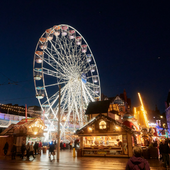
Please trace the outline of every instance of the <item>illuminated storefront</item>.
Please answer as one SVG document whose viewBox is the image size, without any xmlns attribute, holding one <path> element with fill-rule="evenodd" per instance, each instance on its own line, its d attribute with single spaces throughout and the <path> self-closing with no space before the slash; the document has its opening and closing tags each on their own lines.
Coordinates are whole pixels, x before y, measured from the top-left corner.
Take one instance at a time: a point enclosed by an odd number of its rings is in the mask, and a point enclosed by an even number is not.
<svg viewBox="0 0 170 170">
<path fill-rule="evenodd" d="M 100 114 L 94 118 L 83 127 L 75 132 L 79 136 L 80 140 L 80 147 L 82 151 L 82 156 L 96 156 L 115 157 L 131 157 L 132 155 L 132 148 L 133 146 L 136 142 L 136 134 L 139 134 L 139 132 L 135 131 L 119 122 L 107 116 Z"/>
</svg>

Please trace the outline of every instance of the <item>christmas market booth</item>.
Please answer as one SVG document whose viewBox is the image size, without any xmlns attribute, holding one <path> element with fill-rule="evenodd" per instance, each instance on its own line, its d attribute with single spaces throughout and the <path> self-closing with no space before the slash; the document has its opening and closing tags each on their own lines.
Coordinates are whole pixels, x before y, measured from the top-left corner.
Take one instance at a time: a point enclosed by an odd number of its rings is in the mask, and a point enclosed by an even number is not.
<svg viewBox="0 0 170 170">
<path fill-rule="evenodd" d="M 81 128 L 81 129 L 77 130 L 75 134 L 79 136 L 80 140 L 80 144 L 81 156 L 94 156 L 115 157 L 130 157 L 133 155 L 132 152 L 132 148 L 136 143 L 136 137 L 140 132 L 136 131 L 131 128 L 130 128 L 116 120 L 112 119 L 112 118 L 102 114 L 98 114 L 97 116 L 92 118 L 88 123 Z"/>
<path fill-rule="evenodd" d="M 3 146 L 4 146 L 7 141 L 9 145 L 9 149 L 8 150 L 10 154 L 10 148 L 12 147 L 13 143 L 15 143 L 17 148 L 17 152 L 20 152 L 21 150 L 21 148 L 23 141 L 26 145 L 29 141 L 30 142 L 40 141 L 43 136 L 44 138 L 43 132 L 44 134 L 44 130 L 46 127 L 44 123 L 41 119 L 42 118 L 26 118 L 28 119 L 23 119 L 19 122 L 16 124 L 12 124 L 0 134 L 1 139 L 0 141 L 0 145 Z M 4 152 L 2 151 L 4 150 L 0 151 L 0 154 Z M 2 148 L 3 150 L 3 147 Z"/>
</svg>

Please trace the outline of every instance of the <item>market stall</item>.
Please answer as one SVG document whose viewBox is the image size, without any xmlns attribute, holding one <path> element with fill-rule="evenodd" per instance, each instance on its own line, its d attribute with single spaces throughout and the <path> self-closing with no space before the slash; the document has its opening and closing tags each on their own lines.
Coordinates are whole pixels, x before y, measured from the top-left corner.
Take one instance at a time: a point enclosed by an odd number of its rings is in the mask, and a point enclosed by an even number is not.
<svg viewBox="0 0 170 170">
<path fill-rule="evenodd" d="M 11 125 L 0 134 L 0 136 L 7 140 L 3 140 L 6 141 L 10 141 L 9 144 L 9 145 L 13 145 L 11 144 L 15 143 L 17 148 L 17 152 L 20 152 L 23 141 L 26 145 L 26 143 L 31 142 L 40 141 L 43 136 L 44 138 L 43 132 L 44 134 L 44 130 L 46 127 L 44 123 L 41 119 L 42 118 L 29 118 L 27 119 L 22 119 L 21 121 L 14 125 L 13 124 Z"/>
<path fill-rule="evenodd" d="M 133 141 L 135 144 L 136 140 L 136 136 L 139 132 L 135 131 L 119 122 L 107 116 L 100 114 L 99 115 L 90 120 L 87 124 L 80 129 L 75 132 L 79 136 L 80 140 L 80 147 L 82 154 L 80 155 L 85 156 L 96 156 L 115 157 L 131 157 L 132 155 L 132 151 Z"/>
</svg>

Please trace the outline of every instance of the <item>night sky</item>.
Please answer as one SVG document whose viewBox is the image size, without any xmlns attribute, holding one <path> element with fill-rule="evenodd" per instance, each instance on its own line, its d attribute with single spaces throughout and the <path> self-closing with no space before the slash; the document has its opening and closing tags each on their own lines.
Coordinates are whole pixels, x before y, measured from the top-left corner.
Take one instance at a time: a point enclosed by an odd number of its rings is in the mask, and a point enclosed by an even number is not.
<svg viewBox="0 0 170 170">
<path fill-rule="evenodd" d="M 88 43 L 93 53 L 97 64 L 100 77 L 102 94 L 103 93 L 109 97 L 112 97 L 121 94 L 125 88 L 129 98 L 131 98 L 132 106 L 138 106 L 139 102 L 137 92 L 140 92 L 146 103 L 150 109 L 154 109 L 156 104 L 162 113 L 164 112 L 166 99 L 170 88 L 170 75 L 169 71 L 170 55 L 170 1 L 138 1 L 104 0 L 105 1 L 96 0 L 84 1 L 78 0 L 64 1 L 50 0 L 46 1 L 40 0 L 9 0 L 0 2 L 0 58 L 0 103 L 6 104 L 9 103 L 23 105 L 39 105 L 38 101 L 35 97 L 35 92 L 33 78 L 33 60 L 35 48 L 42 33 L 47 29 L 58 24 L 67 24 L 73 27 L 81 33 Z"/>
</svg>

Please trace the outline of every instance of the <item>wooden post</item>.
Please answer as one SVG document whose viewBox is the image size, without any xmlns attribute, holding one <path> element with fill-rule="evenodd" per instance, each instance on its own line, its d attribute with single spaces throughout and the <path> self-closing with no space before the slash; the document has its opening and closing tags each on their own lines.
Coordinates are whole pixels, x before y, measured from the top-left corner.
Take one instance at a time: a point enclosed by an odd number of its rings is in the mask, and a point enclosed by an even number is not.
<svg viewBox="0 0 170 170">
<path fill-rule="evenodd" d="M 82 87 L 83 83 L 82 85 L 83 82 L 81 80 L 81 120 L 80 125 L 82 128 L 83 124 L 83 100 L 82 91 Z"/>
<path fill-rule="evenodd" d="M 81 135 L 80 140 L 80 149 L 84 148 L 83 147 L 83 137 Z"/>
<path fill-rule="evenodd" d="M 131 157 L 133 156 L 132 145 L 132 135 L 128 133 L 127 134 L 127 138 L 128 152 L 128 156 Z"/>
<path fill-rule="evenodd" d="M 25 104 L 25 117 L 27 123 L 27 104 Z"/>
<path fill-rule="evenodd" d="M 61 95 L 60 97 L 61 93 L 60 95 L 61 89 L 61 85 L 59 85 L 59 105 L 58 118 L 58 136 L 57 149 L 57 161 L 59 161 L 60 149 L 60 101 Z"/>
</svg>

